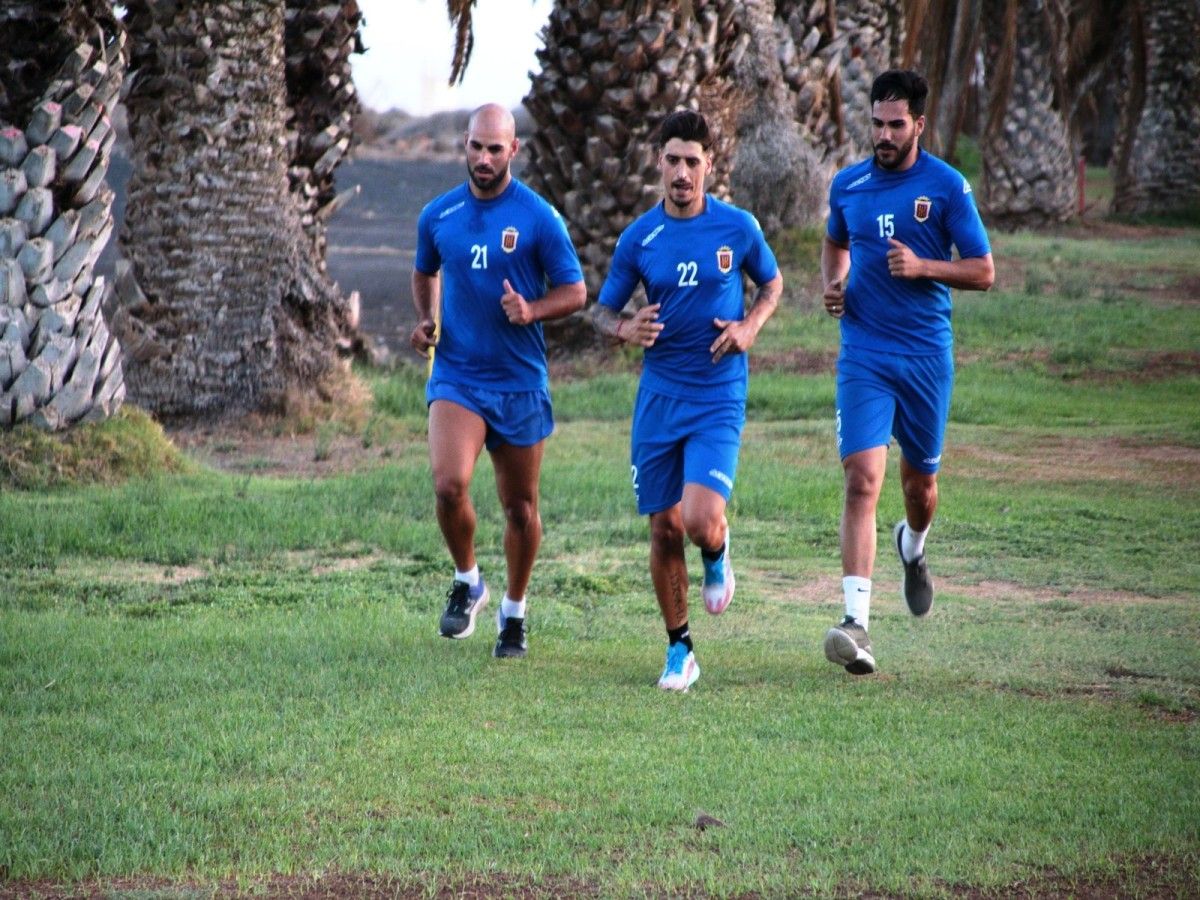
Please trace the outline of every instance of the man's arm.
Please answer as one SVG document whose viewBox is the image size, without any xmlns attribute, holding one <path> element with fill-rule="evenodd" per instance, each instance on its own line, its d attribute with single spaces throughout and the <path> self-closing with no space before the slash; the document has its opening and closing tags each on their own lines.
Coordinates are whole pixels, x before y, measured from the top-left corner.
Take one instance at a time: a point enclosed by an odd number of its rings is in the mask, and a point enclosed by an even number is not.
<svg viewBox="0 0 1200 900">
<path fill-rule="evenodd" d="M 845 312 L 844 302 L 845 282 L 850 266 L 849 244 L 834 241 L 827 233 L 823 241 L 821 258 L 822 280 L 824 285 L 823 300 L 827 313 L 835 318 L 841 318 Z"/>
<path fill-rule="evenodd" d="M 663 328 L 662 324 L 657 321 L 660 304 L 652 304 L 642 307 L 630 318 L 623 318 L 610 308 L 597 303 L 594 307 L 592 316 L 593 326 L 599 333 L 616 339 L 621 342 L 633 344 L 647 348 L 653 345 Z"/>
<path fill-rule="evenodd" d="M 775 276 L 769 281 L 759 286 L 753 302 L 744 319 L 740 321 L 713 320 L 714 326 L 722 332 L 710 346 L 714 364 L 728 352 L 747 352 L 754 343 L 757 335 L 765 323 L 775 311 L 782 292 L 783 282 L 781 273 L 777 271 Z"/>
<path fill-rule="evenodd" d="M 411 283 L 413 301 L 418 321 L 410 336 L 410 343 L 416 352 L 428 358 L 430 348 L 436 344 L 436 328 L 434 316 L 434 310 L 440 295 L 440 273 L 428 275 L 414 269 Z"/>
<path fill-rule="evenodd" d="M 513 289 L 509 281 L 505 279 L 503 283 L 503 293 L 501 297 L 501 303 L 510 322 L 517 325 L 527 325 L 537 321 L 543 321 L 563 318 L 583 308 L 586 302 L 586 287 L 583 281 L 553 286 L 541 299 L 531 303 Z"/>
<path fill-rule="evenodd" d="M 951 288 L 966 290 L 988 290 L 994 282 L 994 262 L 990 253 L 983 256 L 963 258 L 949 261 L 926 259 L 919 257 L 905 244 L 893 238 L 888 240 L 891 248 L 887 254 L 888 267 L 892 277 L 910 279 L 924 278 L 937 281 Z"/>
</svg>

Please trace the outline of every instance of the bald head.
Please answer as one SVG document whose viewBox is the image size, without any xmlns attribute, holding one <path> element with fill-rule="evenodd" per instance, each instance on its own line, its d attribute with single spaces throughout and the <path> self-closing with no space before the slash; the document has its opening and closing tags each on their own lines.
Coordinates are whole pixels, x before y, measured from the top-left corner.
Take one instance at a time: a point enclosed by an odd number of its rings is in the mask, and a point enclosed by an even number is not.
<svg viewBox="0 0 1200 900">
<path fill-rule="evenodd" d="M 501 105 L 494 103 L 488 103 L 479 107 L 472 112 L 468 124 L 468 136 L 477 129 L 491 133 L 501 133 L 507 136 L 507 141 L 515 139 L 515 120 L 511 112 Z"/>
<path fill-rule="evenodd" d="M 511 180 L 509 165 L 520 144 L 515 136 L 515 120 L 510 111 L 498 104 L 490 103 L 479 107 L 470 116 L 465 142 L 470 188 L 476 196 L 485 199 L 497 196 L 506 188 Z"/>
</svg>

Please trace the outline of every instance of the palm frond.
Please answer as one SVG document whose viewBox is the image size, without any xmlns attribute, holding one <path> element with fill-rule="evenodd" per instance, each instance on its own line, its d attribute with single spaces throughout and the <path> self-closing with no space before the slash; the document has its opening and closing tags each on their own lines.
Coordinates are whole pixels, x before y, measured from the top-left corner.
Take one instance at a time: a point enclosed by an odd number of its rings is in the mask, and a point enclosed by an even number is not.
<svg viewBox="0 0 1200 900">
<path fill-rule="evenodd" d="M 455 37 L 454 52 L 449 79 L 449 85 L 461 83 L 470 60 L 474 45 L 473 14 L 476 0 L 447 0 L 447 11 L 450 23 L 455 28 Z"/>
</svg>

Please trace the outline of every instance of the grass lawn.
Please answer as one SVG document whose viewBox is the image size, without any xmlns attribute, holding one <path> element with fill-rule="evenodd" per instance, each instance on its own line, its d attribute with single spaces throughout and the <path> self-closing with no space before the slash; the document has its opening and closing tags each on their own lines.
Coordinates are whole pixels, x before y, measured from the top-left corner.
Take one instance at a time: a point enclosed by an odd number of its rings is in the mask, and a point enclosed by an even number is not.
<svg viewBox="0 0 1200 900">
<path fill-rule="evenodd" d="M 490 623 L 460 643 L 436 635 L 451 570 L 432 510 L 419 370 L 363 373 L 376 399 L 369 422 L 338 435 L 374 452 L 373 462 L 326 476 L 262 474 L 252 458 L 238 472 L 184 459 L 112 484 L 49 486 L 55 479 L 0 464 L 0 781 L 0 897 L 98 895 L 118 897 L 599 895 L 832 896 L 1195 896 L 1200 894 L 1200 373 L 1200 232 L 1127 227 L 993 236 L 1000 280 L 991 293 L 956 295 L 959 373 L 929 559 L 939 592 L 932 615 L 916 621 L 905 612 L 889 531 L 901 514 L 895 448 L 883 499 L 871 633 L 881 672 L 856 680 L 823 660 L 821 637 L 841 613 L 837 533 L 842 481 L 832 437 L 834 324 L 811 294 L 814 235 L 792 235 L 786 247 L 788 298 L 754 350 L 749 422 L 730 516 L 739 593 L 723 617 L 691 616 L 702 678 L 686 696 L 655 690 L 666 641 L 648 580 L 646 522 L 636 516 L 628 483 L 628 420 L 636 378 L 631 354 L 555 384 L 559 432 L 548 444 L 542 489 L 545 538 L 530 594 L 530 658 L 494 661 Z M 486 456 L 475 475 L 479 558 L 498 598 L 503 582 L 501 518 Z M 331 432 L 320 433 L 311 456 L 328 455 Z M 694 601 L 699 553 L 689 549 Z"/>
</svg>

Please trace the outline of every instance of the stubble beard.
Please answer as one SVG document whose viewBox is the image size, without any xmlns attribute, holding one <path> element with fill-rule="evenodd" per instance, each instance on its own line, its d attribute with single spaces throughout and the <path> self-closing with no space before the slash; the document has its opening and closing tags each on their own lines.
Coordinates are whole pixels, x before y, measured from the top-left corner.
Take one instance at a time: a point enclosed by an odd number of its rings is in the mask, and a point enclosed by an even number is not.
<svg viewBox="0 0 1200 900">
<path fill-rule="evenodd" d="M 482 176 L 482 178 L 468 165 L 468 175 L 471 182 L 480 192 L 487 193 L 494 191 L 505 179 L 509 171 L 509 167 L 506 163 L 504 167 L 489 176 Z"/>
</svg>

